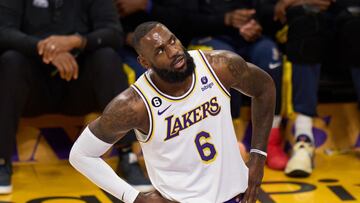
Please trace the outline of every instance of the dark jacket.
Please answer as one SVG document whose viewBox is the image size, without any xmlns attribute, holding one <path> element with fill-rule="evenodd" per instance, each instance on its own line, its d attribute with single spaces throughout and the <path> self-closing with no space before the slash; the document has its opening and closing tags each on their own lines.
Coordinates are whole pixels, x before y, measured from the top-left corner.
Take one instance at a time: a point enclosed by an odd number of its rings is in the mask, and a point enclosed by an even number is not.
<svg viewBox="0 0 360 203">
<path fill-rule="evenodd" d="M 0 0 L 0 50 L 14 49 L 28 55 L 37 55 L 37 44 L 40 40 L 52 35 L 69 35 L 78 33 L 87 38 L 87 44 L 84 50 L 91 51 L 106 46 L 117 49 L 122 46 L 123 33 L 122 28 L 118 20 L 118 16 L 114 6 L 112 0 Z"/>
</svg>

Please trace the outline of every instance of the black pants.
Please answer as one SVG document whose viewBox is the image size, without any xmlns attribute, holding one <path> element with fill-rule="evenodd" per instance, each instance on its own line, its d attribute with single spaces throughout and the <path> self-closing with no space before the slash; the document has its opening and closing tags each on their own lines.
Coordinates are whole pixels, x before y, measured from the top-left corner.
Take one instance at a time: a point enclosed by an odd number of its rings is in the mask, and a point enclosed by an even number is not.
<svg viewBox="0 0 360 203">
<path fill-rule="evenodd" d="M 90 112 L 98 111 L 102 111 L 111 100 L 115 96 L 128 87 L 127 79 L 122 69 L 122 61 L 118 54 L 111 48 L 103 48 L 90 53 L 85 53 L 77 58 L 79 69 L 79 79 L 68 82 L 60 78 L 59 75 L 51 76 L 51 72 L 55 70 L 55 67 L 45 64 L 40 61 L 24 55 L 16 51 L 7 51 L 0 56 L 0 158 L 10 159 L 14 149 L 16 130 L 21 116 L 28 117 L 35 116 L 47 113 L 57 113 L 69 115 L 83 115 Z"/>
</svg>

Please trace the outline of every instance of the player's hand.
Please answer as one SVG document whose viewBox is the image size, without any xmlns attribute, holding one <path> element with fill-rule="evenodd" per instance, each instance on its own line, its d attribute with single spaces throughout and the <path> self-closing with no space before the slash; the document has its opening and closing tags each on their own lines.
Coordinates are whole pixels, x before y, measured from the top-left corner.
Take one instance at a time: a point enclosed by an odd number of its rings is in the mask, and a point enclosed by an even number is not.
<svg viewBox="0 0 360 203">
<path fill-rule="evenodd" d="M 116 6 L 121 17 L 124 17 L 134 13 L 138 11 L 145 11 L 147 6 L 147 0 L 116 0 Z"/>
<path fill-rule="evenodd" d="M 42 56 L 43 60 L 44 63 L 49 64 L 59 53 L 68 52 L 75 48 L 80 48 L 80 47 L 82 43 L 82 39 L 81 37 L 77 35 L 63 36 L 58 36 L 54 35 L 42 40 L 37 44 L 38 54 Z"/>
<path fill-rule="evenodd" d="M 57 69 L 59 73 L 61 78 L 67 81 L 69 81 L 72 79 L 76 80 L 78 77 L 78 69 L 79 71 L 78 65 L 74 57 L 69 52 L 65 52 L 57 55 L 51 62 Z"/>
<path fill-rule="evenodd" d="M 251 153 L 249 162 L 247 163 L 249 170 L 249 174 L 248 187 L 243 198 L 242 203 L 255 203 L 258 197 L 259 191 L 263 176 L 264 172 L 264 167 L 266 159 L 266 157 L 262 155 L 255 153 Z"/>
<path fill-rule="evenodd" d="M 166 199 L 163 197 L 161 195 L 158 191 L 153 191 L 155 192 L 143 193 L 139 193 L 139 194 L 135 200 L 134 203 L 176 203 L 176 202 Z"/>
<path fill-rule="evenodd" d="M 244 25 L 253 18 L 253 15 L 257 12 L 253 9 L 237 9 L 230 12 L 227 12 L 225 15 L 225 23 L 227 26 L 231 26 L 235 28 L 239 28 Z"/>
<path fill-rule="evenodd" d="M 253 19 L 251 20 L 239 29 L 240 35 L 247 41 L 252 42 L 258 39 L 262 34 L 262 29 L 261 25 L 255 20 Z"/>
</svg>

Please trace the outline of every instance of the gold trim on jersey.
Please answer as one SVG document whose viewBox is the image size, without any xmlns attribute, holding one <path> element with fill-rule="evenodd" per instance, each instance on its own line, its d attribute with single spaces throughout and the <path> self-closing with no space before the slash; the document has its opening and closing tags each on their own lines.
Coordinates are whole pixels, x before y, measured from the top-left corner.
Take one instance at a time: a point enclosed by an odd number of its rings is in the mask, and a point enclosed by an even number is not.
<svg viewBox="0 0 360 203">
<path fill-rule="evenodd" d="M 149 132 L 147 134 L 148 137 L 147 138 L 145 141 L 141 140 L 138 139 L 139 142 L 146 143 L 150 141 L 152 139 L 154 130 L 154 116 L 151 109 L 151 106 L 150 106 L 147 98 L 143 92 L 140 87 L 139 88 L 136 84 L 132 84 L 131 87 L 133 87 L 135 90 L 143 100 L 147 110 L 148 111 L 150 126 Z M 142 132 L 138 130 L 140 133 L 144 133 Z"/>
<path fill-rule="evenodd" d="M 191 95 L 192 95 L 196 86 L 197 82 L 196 83 L 197 78 L 196 74 L 196 70 L 194 70 L 194 74 L 193 72 L 192 77 L 193 80 L 190 89 L 183 95 L 179 97 L 174 97 L 170 98 L 170 95 L 167 95 L 159 90 L 151 80 L 147 74 L 148 73 L 144 73 L 144 77 L 147 84 L 147 85 L 157 93 L 158 93 L 159 96 L 167 101 L 172 102 L 177 102 L 182 101 L 187 98 Z"/>
<path fill-rule="evenodd" d="M 214 80 L 215 80 L 217 85 L 227 97 L 231 98 L 231 96 L 227 89 L 225 88 L 218 78 L 216 74 L 208 62 L 201 50 L 197 50 L 197 51 L 200 56 L 200 58 L 207 70 L 210 74 L 213 79 Z"/>
</svg>

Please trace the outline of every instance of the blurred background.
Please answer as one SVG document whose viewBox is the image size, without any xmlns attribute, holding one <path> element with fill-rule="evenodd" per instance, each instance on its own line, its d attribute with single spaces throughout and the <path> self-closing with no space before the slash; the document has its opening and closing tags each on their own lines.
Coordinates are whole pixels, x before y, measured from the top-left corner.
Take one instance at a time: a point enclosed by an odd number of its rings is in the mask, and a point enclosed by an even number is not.
<svg viewBox="0 0 360 203">
<path fill-rule="evenodd" d="M 168 27 L 188 50 L 228 50 L 239 54 L 247 61 L 256 65 L 271 75 L 276 85 L 277 99 L 275 116 L 269 140 L 267 164 L 259 202 L 280 203 L 299 202 L 360 202 L 360 104 L 360 0 L 354 0 L 77 0 L 0 0 L 0 203 L 25 202 L 31 203 L 54 202 L 121 202 L 99 189 L 71 167 L 67 160 L 72 144 L 86 124 L 97 118 L 108 103 L 137 79 L 145 70 L 137 61 L 137 55 L 132 46 L 132 34 L 137 25 L 147 21 L 159 21 Z M 145 191 L 153 189 L 147 177 L 141 151 L 133 132 L 129 134 L 104 156 L 117 173 L 133 186 Z M 251 136 L 251 124 L 250 99 L 240 93 L 231 91 L 231 106 L 234 125 L 243 159 L 247 160 Z"/>
</svg>

